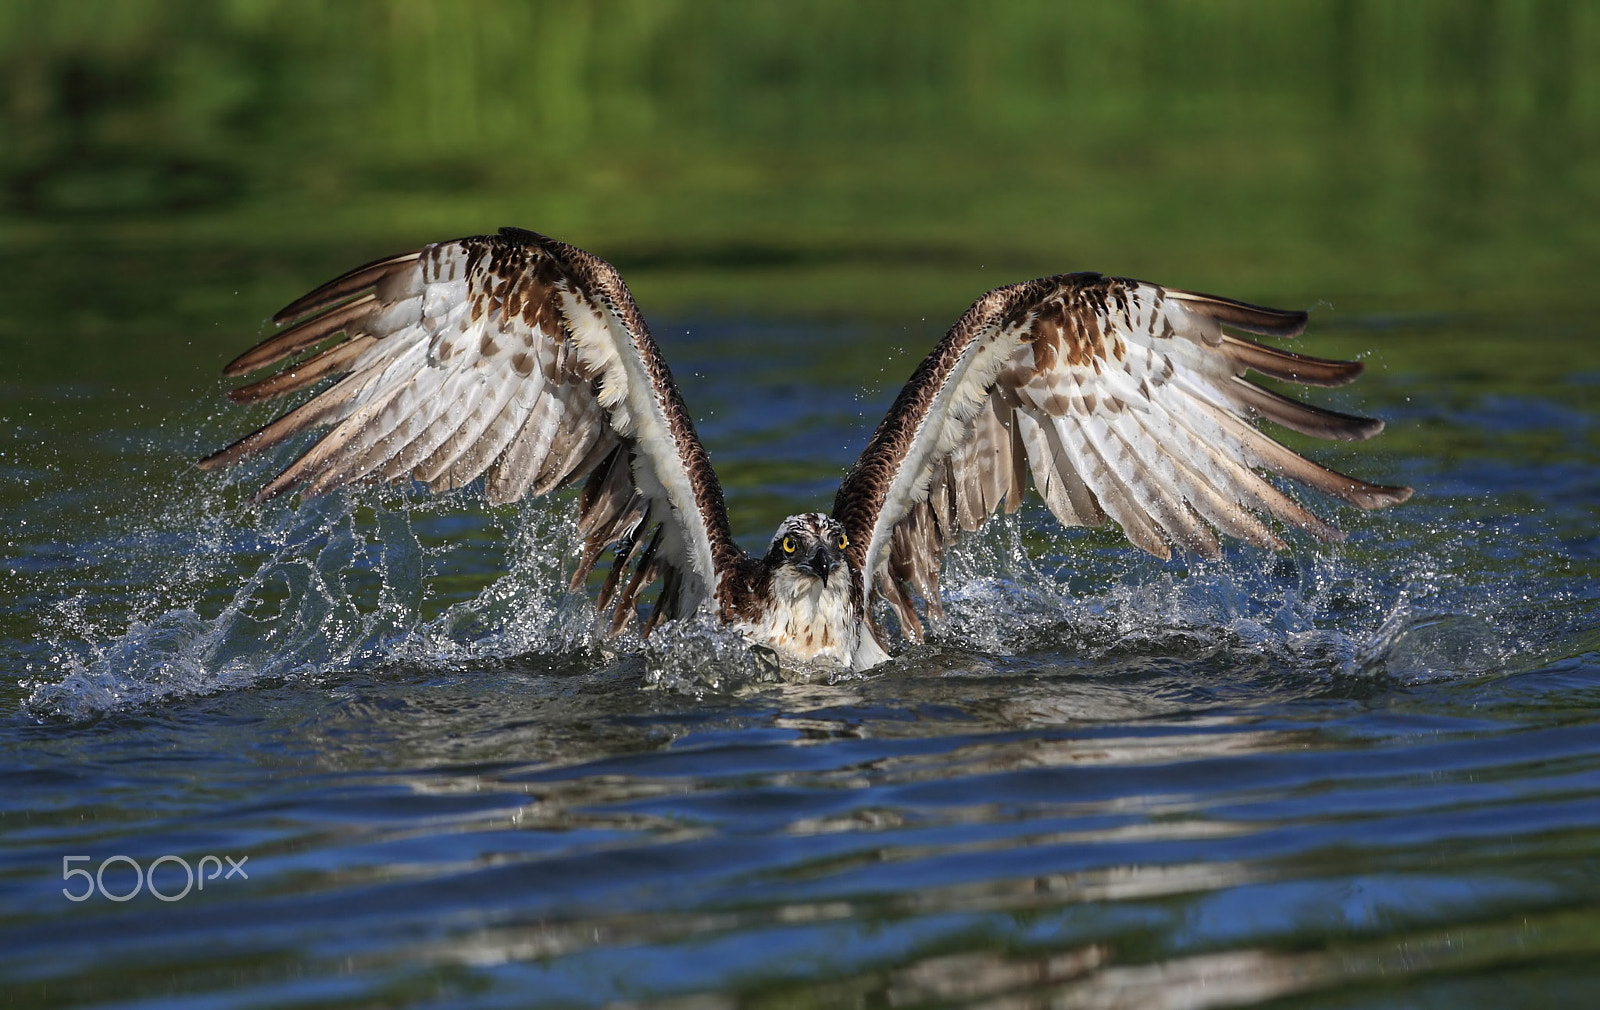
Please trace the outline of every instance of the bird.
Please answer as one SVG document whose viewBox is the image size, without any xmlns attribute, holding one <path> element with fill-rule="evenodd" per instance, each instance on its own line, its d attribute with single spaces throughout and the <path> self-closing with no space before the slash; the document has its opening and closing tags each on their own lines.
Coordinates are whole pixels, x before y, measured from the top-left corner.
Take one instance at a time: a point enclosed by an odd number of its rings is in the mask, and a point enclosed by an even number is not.
<svg viewBox="0 0 1600 1010">
<path fill-rule="evenodd" d="M 736 545 L 718 478 L 666 361 L 618 270 L 598 256 L 533 231 L 503 227 L 498 233 L 443 241 L 355 268 L 292 302 L 273 317 L 276 330 L 223 368 L 233 378 L 278 368 L 228 393 L 244 404 L 312 391 L 286 412 L 199 462 L 204 469 L 227 467 L 314 430 L 319 434 L 253 496 L 257 502 L 294 491 L 306 498 L 358 483 L 419 481 L 436 494 L 480 480 L 488 503 L 507 503 L 576 485 L 580 551 L 570 579 L 573 591 L 597 580 L 596 622 L 605 635 L 708 614 L 787 666 L 865 671 L 889 660 L 897 643 L 884 623 L 892 615 L 902 642 L 921 643 L 926 632 L 915 597 L 931 620 L 943 617 L 938 575 L 944 551 L 1001 511 L 1016 512 L 1031 488 L 1063 527 L 1117 524 L 1132 545 L 1166 560 L 1175 548 L 1210 559 L 1220 556 L 1219 533 L 1265 549 L 1285 550 L 1282 528 L 1337 542 L 1343 531 L 1284 493 L 1274 476 L 1369 510 L 1404 502 L 1411 488 L 1368 483 L 1323 467 L 1277 442 L 1256 424 L 1262 419 L 1320 439 L 1365 440 L 1382 430 L 1384 422 L 1302 403 L 1253 382 L 1248 373 L 1307 386 L 1340 386 L 1357 378 L 1364 365 L 1289 352 L 1246 336 L 1297 337 L 1309 315 L 1092 272 L 1066 273 L 997 287 L 977 298 L 915 369 L 838 487 L 831 512 L 786 517 L 760 557 Z M 610 553 L 603 581 L 594 569 Z"/>
</svg>

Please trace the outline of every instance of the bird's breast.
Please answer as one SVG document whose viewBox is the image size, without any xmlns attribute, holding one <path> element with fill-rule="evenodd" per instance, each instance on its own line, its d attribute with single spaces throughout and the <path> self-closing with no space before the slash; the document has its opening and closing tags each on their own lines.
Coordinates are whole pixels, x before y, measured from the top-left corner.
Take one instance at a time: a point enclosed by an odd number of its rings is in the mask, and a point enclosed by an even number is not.
<svg viewBox="0 0 1600 1010">
<path fill-rule="evenodd" d="M 849 666 L 859 638 L 859 622 L 851 609 L 849 579 L 842 570 L 825 585 L 817 577 L 785 567 L 773 573 L 765 599 L 757 601 L 746 617 L 738 622 L 739 629 L 754 641 L 774 649 L 782 659 L 801 662 L 831 661 Z"/>
</svg>

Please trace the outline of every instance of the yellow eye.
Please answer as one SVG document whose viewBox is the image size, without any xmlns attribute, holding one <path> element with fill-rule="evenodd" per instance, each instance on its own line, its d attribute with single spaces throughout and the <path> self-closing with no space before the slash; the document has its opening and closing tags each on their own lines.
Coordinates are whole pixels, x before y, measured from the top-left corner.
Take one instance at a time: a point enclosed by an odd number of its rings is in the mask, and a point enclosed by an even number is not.
<svg viewBox="0 0 1600 1010">
<path fill-rule="evenodd" d="M 847 548 L 849 543 L 847 535 L 841 532 L 838 543 L 838 547 L 842 550 Z"/>
<path fill-rule="evenodd" d="M 783 550 L 786 554 L 793 554 L 795 551 L 795 546 L 789 537 L 785 537 L 783 540 L 781 545 Z"/>
</svg>

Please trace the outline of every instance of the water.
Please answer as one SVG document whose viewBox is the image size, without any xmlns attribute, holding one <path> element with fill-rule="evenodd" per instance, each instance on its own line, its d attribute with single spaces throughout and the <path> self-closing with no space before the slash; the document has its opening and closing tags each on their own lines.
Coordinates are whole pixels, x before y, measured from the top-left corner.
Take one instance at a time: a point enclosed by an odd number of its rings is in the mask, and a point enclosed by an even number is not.
<svg viewBox="0 0 1600 1010">
<path fill-rule="evenodd" d="M 1585 1006 L 1600 1003 L 1600 375 L 1591 294 L 1600 183 L 1600 20 L 1573 2 L 1037 5 L 974 7 L 512 4 L 293 7 L 127 2 L 0 6 L 0 991 L 10 1006 L 556 1006 L 1426 1007 Z M 487 509 L 475 489 L 430 501 L 405 488 L 366 489 L 304 505 L 244 503 L 271 461 L 237 476 L 198 472 L 191 463 L 266 417 L 223 405 L 216 373 L 285 301 L 348 266 L 391 251 L 509 223 L 541 229 L 617 261 L 656 329 L 723 480 L 737 537 L 759 547 L 786 513 L 823 508 L 900 382 L 970 299 L 991 285 L 1065 269 L 1097 269 L 1313 311 L 1305 352 L 1368 361 L 1360 383 L 1310 398 L 1389 422 L 1364 445 L 1293 444 L 1342 471 L 1418 489 L 1405 506 L 1373 514 L 1313 502 L 1350 532 L 1346 543 L 1157 563 L 1106 531 L 1060 531 L 1034 506 L 962 546 L 946 570 L 948 621 L 871 676 L 793 678 L 766 671 L 725 635 L 684 626 L 644 643 L 595 639 L 587 597 L 567 593 L 556 564 L 572 534 L 570 501 Z"/>
<path fill-rule="evenodd" d="M 681 628 L 646 647 L 589 634 L 590 603 L 566 593 L 551 559 L 571 534 L 570 502 L 487 510 L 474 490 L 431 502 L 404 489 L 254 508 L 241 504 L 257 474 L 232 482 L 187 467 L 248 420 L 185 405 L 179 391 L 155 408 L 102 388 L 27 387 L 7 406 L 7 617 L 13 670 L 1 747 L 0 970 L 19 1004 L 326 1005 L 694 1000 L 1223 1006 L 1287 996 L 1315 1006 L 1576 1004 L 1595 994 L 1600 881 L 1600 637 L 1596 636 L 1596 458 L 1591 374 L 1546 388 L 1544 396 L 1377 367 L 1355 396 L 1392 425 L 1378 442 L 1322 454 L 1363 474 L 1418 486 L 1416 499 L 1386 514 L 1338 513 L 1352 535 L 1339 547 L 1298 540 L 1287 554 L 1235 547 L 1221 561 L 1160 563 L 1134 554 L 1106 531 L 1057 534 L 1046 514 L 1028 509 L 965 547 L 949 568 L 950 619 L 933 641 L 869 676 L 791 683 L 758 671 L 734 642 Z M 676 320 L 661 327 L 716 460 L 742 537 L 757 544 L 788 506 L 820 505 L 892 393 L 891 382 L 836 375 L 793 379 L 805 362 L 915 339 L 896 327 Z M 245 860 L 182 898 L 69 901 L 63 871 L 122 857 Z M 1332 321 L 1326 341 L 1431 349 L 1473 340 L 1469 328 L 1371 329 L 1362 318 Z M 137 882 L 127 860 L 111 862 L 98 886 L 123 895 Z M 184 865 L 169 859 L 151 875 L 163 894 L 183 891 Z"/>
</svg>

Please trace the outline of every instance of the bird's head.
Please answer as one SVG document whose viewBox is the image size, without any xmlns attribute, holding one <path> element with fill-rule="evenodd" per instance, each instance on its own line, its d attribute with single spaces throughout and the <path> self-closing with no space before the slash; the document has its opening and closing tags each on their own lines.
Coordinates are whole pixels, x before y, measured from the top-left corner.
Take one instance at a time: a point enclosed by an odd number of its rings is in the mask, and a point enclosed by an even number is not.
<svg viewBox="0 0 1600 1010">
<path fill-rule="evenodd" d="M 844 561 L 848 538 L 842 525 L 832 518 L 821 513 L 808 513 L 787 517 L 777 530 L 768 553 L 764 559 L 769 568 L 776 571 L 785 566 L 792 566 L 796 571 L 819 579 L 825 586 L 831 575 Z"/>
</svg>

